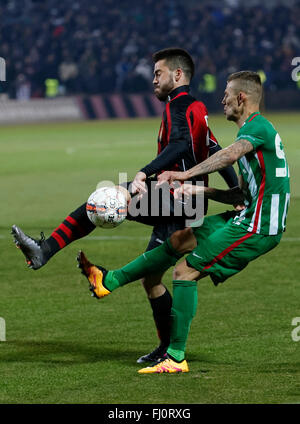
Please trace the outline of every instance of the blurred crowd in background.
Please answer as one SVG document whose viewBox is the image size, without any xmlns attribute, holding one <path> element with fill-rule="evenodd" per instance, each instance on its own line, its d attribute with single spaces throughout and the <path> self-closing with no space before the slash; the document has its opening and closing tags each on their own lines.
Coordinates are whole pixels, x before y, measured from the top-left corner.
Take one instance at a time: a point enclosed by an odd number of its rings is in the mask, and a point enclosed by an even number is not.
<svg viewBox="0 0 300 424">
<path fill-rule="evenodd" d="M 290 89 L 299 90 L 300 86 L 291 78 L 292 58 L 300 55 L 300 3 L 294 3 L 291 7 L 284 3 L 271 8 L 265 8 L 263 2 L 255 7 L 245 6 L 245 2 L 217 2 L 215 7 L 212 2 L 172 0 L 94 0 L 90 2 L 83 0 L 6 0 L 0 2 L 0 56 L 6 60 L 6 82 L 1 84 L 0 90 L 10 98 L 20 99 L 64 95 L 108 93 L 139 93 L 152 92 L 153 67 L 152 53 L 162 48 L 176 46 L 187 49 L 192 55 L 196 64 L 196 72 L 192 88 L 198 92 L 209 92 L 224 86 L 228 74 L 241 69 L 250 69 L 261 72 L 266 90 Z"/>
</svg>

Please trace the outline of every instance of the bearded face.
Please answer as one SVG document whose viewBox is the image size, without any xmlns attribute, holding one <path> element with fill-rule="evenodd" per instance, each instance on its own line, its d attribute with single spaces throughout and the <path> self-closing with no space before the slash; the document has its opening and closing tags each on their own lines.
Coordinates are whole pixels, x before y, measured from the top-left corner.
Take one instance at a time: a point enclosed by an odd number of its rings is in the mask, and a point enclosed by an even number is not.
<svg viewBox="0 0 300 424">
<path fill-rule="evenodd" d="M 165 101 L 170 92 L 174 89 L 174 84 L 173 73 L 165 63 L 165 60 L 161 60 L 155 63 L 154 74 L 153 84 L 154 88 L 154 93 L 159 100 Z"/>
</svg>

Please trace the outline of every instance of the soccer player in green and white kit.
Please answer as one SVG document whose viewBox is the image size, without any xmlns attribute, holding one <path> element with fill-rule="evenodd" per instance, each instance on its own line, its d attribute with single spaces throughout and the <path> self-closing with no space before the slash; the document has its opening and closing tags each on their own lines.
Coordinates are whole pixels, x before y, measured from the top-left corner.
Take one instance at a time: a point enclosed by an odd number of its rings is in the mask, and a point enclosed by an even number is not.
<svg viewBox="0 0 300 424">
<path fill-rule="evenodd" d="M 244 204 L 242 211 L 228 211 L 222 214 L 205 217 L 202 226 L 193 226 L 176 232 L 160 246 L 144 254 L 120 269 L 109 271 L 90 263 L 81 251 L 78 257 L 79 267 L 88 279 L 93 293 L 100 298 L 109 294 L 115 289 L 156 270 L 165 270 L 172 266 L 188 252 L 186 259 L 174 269 L 171 341 L 167 352 L 169 357 L 152 366 L 139 370 L 139 373 L 176 373 L 189 371 L 185 356 L 185 347 L 191 323 L 196 312 L 197 300 L 197 281 L 208 275 L 216 285 L 245 268 L 249 262 L 266 253 L 278 245 L 284 230 L 290 197 L 289 172 L 280 136 L 269 121 L 262 116 L 259 111 L 262 89 L 260 78 L 256 72 L 242 71 L 229 75 L 222 103 L 227 120 L 234 121 L 240 129 L 234 143 L 186 172 L 167 171 L 159 176 L 159 184 L 190 180 L 192 177 L 212 173 L 233 164 L 237 161 L 240 173 L 240 188 L 236 189 L 222 190 L 185 184 L 175 190 L 175 196 L 185 195 L 203 195 L 210 199 L 229 204 Z"/>
</svg>

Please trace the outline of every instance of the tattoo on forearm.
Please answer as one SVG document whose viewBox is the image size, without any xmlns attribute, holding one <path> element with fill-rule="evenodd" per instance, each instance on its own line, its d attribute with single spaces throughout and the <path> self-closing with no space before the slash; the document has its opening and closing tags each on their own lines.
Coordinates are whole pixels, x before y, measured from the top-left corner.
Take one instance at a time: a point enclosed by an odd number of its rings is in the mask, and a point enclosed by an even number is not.
<svg viewBox="0 0 300 424">
<path fill-rule="evenodd" d="M 230 152 L 226 151 L 226 149 L 223 149 L 201 163 L 197 165 L 191 170 L 192 174 L 191 176 L 193 176 L 209 174 L 216 171 L 223 169 L 232 164 L 232 160 L 231 157 Z"/>
<path fill-rule="evenodd" d="M 221 170 L 234 163 L 236 160 L 252 150 L 253 150 L 252 144 L 248 140 L 242 139 L 227 147 L 221 150 L 216 153 L 201 163 L 197 165 L 190 170 L 190 176 L 193 177 L 193 176 L 209 174 L 213 172 Z"/>
<path fill-rule="evenodd" d="M 233 146 L 232 147 L 232 151 L 236 154 L 237 158 L 239 158 L 253 150 L 253 145 L 249 141 L 245 139 L 240 139 L 242 140 L 237 141 L 229 147 Z"/>
</svg>

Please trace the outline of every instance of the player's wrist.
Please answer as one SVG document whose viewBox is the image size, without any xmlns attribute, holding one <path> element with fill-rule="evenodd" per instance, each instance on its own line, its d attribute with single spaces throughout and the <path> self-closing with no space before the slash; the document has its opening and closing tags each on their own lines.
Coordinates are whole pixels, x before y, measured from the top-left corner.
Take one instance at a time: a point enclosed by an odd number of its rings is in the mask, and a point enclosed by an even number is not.
<svg viewBox="0 0 300 424">
<path fill-rule="evenodd" d="M 192 178 L 192 176 L 190 170 L 185 171 L 180 173 L 180 178 L 182 181 L 186 181 Z"/>
<path fill-rule="evenodd" d="M 142 171 L 139 171 L 136 175 L 135 179 L 140 179 L 145 180 L 147 177 L 146 173 Z"/>
<path fill-rule="evenodd" d="M 215 198 L 216 193 L 216 189 L 215 188 L 203 186 L 203 191 L 206 198 L 214 200 Z"/>
</svg>

